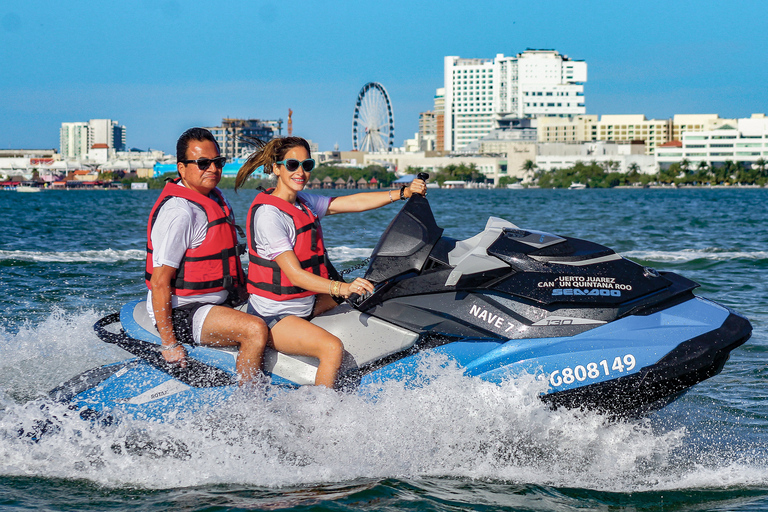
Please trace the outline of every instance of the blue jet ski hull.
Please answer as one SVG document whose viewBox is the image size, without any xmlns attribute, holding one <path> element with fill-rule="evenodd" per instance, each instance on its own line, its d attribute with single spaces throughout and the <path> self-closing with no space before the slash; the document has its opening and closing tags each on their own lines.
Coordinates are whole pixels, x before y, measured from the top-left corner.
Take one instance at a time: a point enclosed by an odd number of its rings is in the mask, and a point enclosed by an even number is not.
<svg viewBox="0 0 768 512">
<path fill-rule="evenodd" d="M 416 350 L 412 348 L 365 366 L 348 369 L 346 376 L 347 388 L 368 395 L 389 379 L 416 385 L 420 360 L 432 353 L 445 355 L 463 368 L 466 376 L 497 383 L 528 373 L 549 381 L 549 389 L 541 398 L 552 405 L 595 410 L 618 416 L 637 416 L 663 407 L 694 385 L 719 373 L 733 349 L 745 342 L 752 331 L 746 319 L 722 306 L 702 298 L 696 297 L 664 310 L 643 316 L 629 316 L 571 337 L 522 339 L 499 341 L 480 338 L 466 338 Z M 227 399 L 236 391 L 235 352 L 205 347 L 189 347 L 189 367 L 183 370 L 166 364 L 157 349 L 160 341 L 157 336 L 126 319 L 127 332 L 115 334 L 118 344 L 139 356 L 129 360 L 93 369 L 63 384 L 50 393 L 56 399 L 68 402 L 87 417 L 117 411 L 139 418 L 157 420 L 178 419 Z M 283 376 L 267 373 L 272 385 L 291 390 L 301 385 Z M 124 317 L 137 306 L 135 301 L 122 308 Z M 105 325 L 118 319 L 116 314 L 101 320 Z"/>
</svg>

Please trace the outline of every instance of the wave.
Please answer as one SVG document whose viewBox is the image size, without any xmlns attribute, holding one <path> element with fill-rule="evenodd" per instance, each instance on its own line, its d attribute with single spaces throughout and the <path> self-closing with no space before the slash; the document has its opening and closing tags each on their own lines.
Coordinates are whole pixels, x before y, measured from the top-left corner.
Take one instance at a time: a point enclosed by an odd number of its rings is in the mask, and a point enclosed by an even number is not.
<svg viewBox="0 0 768 512">
<path fill-rule="evenodd" d="M 46 252 L 36 251 L 14 251 L 0 250 L 0 261 L 5 260 L 21 261 L 44 262 L 71 263 L 108 263 L 118 261 L 127 261 L 144 260 L 147 253 L 143 250 L 119 250 L 107 249 L 105 250 L 67 251 Z"/>
<path fill-rule="evenodd" d="M 39 251 L 16 251 L 0 250 L 0 260 L 18 261 L 73 263 L 108 263 L 118 261 L 143 261 L 146 256 L 145 250 L 121 250 L 107 249 L 105 250 L 70 251 L 43 252 Z M 686 249 L 678 251 L 640 250 L 622 252 L 622 256 L 632 259 L 647 261 L 682 263 L 697 260 L 725 261 L 730 260 L 759 260 L 768 259 L 768 251 L 736 251 L 714 248 L 704 249 Z M 370 256 L 373 248 L 361 248 L 340 246 L 327 249 L 332 261 L 341 263 L 361 261 Z"/>
<path fill-rule="evenodd" d="M 361 261 L 370 256 L 373 250 L 372 248 L 358 248 L 352 247 L 341 246 L 337 247 L 328 248 L 328 253 L 332 261 L 345 262 Z"/>
<path fill-rule="evenodd" d="M 686 249 L 678 251 L 639 250 L 623 252 L 621 255 L 631 259 L 637 259 L 647 261 L 682 263 L 698 260 L 723 261 L 734 260 L 759 260 L 768 259 L 768 251 L 735 251 L 726 249 L 714 248 L 706 248 L 704 249 Z"/>
<path fill-rule="evenodd" d="M 21 261 L 67 263 L 108 263 L 118 261 L 143 261 L 146 257 L 146 251 L 133 249 L 127 250 L 115 250 L 110 248 L 103 250 L 67 251 L 44 252 L 40 251 L 26 251 L 22 250 L 16 251 L 0 250 L 0 261 Z M 341 246 L 329 248 L 328 252 L 333 261 L 344 262 L 362 260 L 370 256 L 372 248 L 358 248 Z"/>
</svg>

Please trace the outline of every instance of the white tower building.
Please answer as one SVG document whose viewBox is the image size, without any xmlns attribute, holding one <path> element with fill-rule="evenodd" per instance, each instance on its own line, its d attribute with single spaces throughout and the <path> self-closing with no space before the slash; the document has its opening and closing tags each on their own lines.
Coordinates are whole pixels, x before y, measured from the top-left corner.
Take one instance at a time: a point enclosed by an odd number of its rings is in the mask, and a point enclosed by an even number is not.
<svg viewBox="0 0 768 512">
<path fill-rule="evenodd" d="M 88 123 L 82 122 L 65 122 L 61 124 L 60 133 L 60 152 L 62 160 L 74 160 L 83 158 L 87 155 L 89 147 L 88 142 Z"/>
<path fill-rule="evenodd" d="M 91 148 L 96 144 L 102 144 L 107 146 L 110 150 L 119 151 L 124 151 L 126 142 L 125 133 L 126 130 L 124 126 L 120 126 L 117 121 L 109 119 L 91 119 L 88 124 L 88 130 L 89 148 Z"/>
<path fill-rule="evenodd" d="M 115 121 L 108 119 L 93 119 L 88 122 L 65 122 L 61 124 L 60 133 L 60 152 L 63 160 L 74 160 L 87 158 L 88 154 L 95 145 L 106 148 L 112 153 L 125 150 L 126 144 L 126 128 Z"/>
<path fill-rule="evenodd" d="M 443 130 L 445 150 L 455 151 L 484 136 L 497 127 L 496 122 L 503 117 L 509 116 L 522 118 L 548 116 L 572 116 L 586 113 L 583 86 L 587 79 L 587 64 L 582 61 L 573 61 L 553 50 L 528 50 L 511 58 L 498 53 L 494 59 L 465 59 L 455 56 L 446 56 L 444 62 L 445 109 Z"/>
</svg>

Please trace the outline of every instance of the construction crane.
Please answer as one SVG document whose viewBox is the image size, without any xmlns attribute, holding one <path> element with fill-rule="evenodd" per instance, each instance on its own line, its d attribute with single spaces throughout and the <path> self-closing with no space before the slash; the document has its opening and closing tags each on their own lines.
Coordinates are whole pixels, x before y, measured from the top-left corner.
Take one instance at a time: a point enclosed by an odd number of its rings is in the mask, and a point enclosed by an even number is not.
<svg viewBox="0 0 768 512">
<path fill-rule="evenodd" d="M 292 111 L 290 108 L 288 111 L 287 130 L 287 132 L 288 136 L 292 136 Z"/>
</svg>

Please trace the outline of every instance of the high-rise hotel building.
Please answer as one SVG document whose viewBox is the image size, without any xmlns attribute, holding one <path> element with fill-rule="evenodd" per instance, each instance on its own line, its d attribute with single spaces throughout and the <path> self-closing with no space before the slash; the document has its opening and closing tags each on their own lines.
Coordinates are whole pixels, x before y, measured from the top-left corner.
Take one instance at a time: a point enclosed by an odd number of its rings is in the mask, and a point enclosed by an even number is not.
<svg viewBox="0 0 768 512">
<path fill-rule="evenodd" d="M 124 151 L 126 147 L 126 128 L 111 119 L 92 119 L 88 122 L 62 122 L 60 130 L 60 153 L 65 160 L 79 159 L 86 158 L 89 152 L 96 147 L 105 148 L 110 151 Z"/>
<path fill-rule="evenodd" d="M 248 142 L 248 138 L 254 138 L 268 141 L 281 134 L 283 120 L 240 119 L 232 118 L 223 118 L 221 126 L 208 127 L 219 145 L 221 155 L 229 159 L 241 158 L 254 151 L 254 147 Z"/>
<path fill-rule="evenodd" d="M 444 96 L 443 141 L 445 151 L 456 151 L 491 132 L 503 117 L 527 118 L 536 117 L 567 117 L 586 114 L 583 85 L 587 79 L 587 64 L 582 61 L 573 61 L 553 50 L 528 50 L 511 58 L 499 53 L 494 59 L 465 59 L 455 56 L 446 56 L 444 62 Z"/>
</svg>

